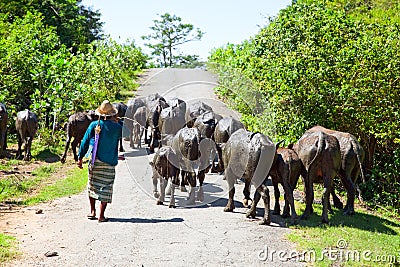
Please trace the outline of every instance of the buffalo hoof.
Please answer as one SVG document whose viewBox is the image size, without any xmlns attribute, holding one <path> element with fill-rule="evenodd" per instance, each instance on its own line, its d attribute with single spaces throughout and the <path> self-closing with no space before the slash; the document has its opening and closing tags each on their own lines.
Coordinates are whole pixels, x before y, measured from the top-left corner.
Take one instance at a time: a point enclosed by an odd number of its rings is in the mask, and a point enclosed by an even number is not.
<svg viewBox="0 0 400 267">
<path fill-rule="evenodd" d="M 181 192 L 187 192 L 187 189 L 183 186 L 180 187 Z"/>
<path fill-rule="evenodd" d="M 282 218 L 289 218 L 290 216 L 290 214 L 288 213 L 284 213 L 286 212 L 282 213 Z"/>
<path fill-rule="evenodd" d="M 300 217 L 301 219 L 302 220 L 307 220 L 309 218 L 309 214 L 304 214 Z"/>
<path fill-rule="evenodd" d="M 259 223 L 259 225 L 270 225 L 271 221 L 272 220 L 268 219 L 263 218 Z"/>
<path fill-rule="evenodd" d="M 233 212 L 234 209 L 231 207 L 225 207 L 224 210 L 224 212 Z"/>
<path fill-rule="evenodd" d="M 204 194 L 198 194 L 197 197 L 197 201 L 202 202 L 204 201 Z"/>
<path fill-rule="evenodd" d="M 349 215 L 350 216 L 355 214 L 354 210 L 347 210 L 342 213 L 345 215 Z"/>
<path fill-rule="evenodd" d="M 153 194 L 153 195 L 155 198 L 159 198 L 160 195 L 158 191 L 154 191 Z"/>
<path fill-rule="evenodd" d="M 272 212 L 273 215 L 280 215 L 280 210 L 278 210 L 274 209 Z M 283 216 L 283 215 L 282 214 L 282 216 Z"/>
<path fill-rule="evenodd" d="M 250 207 L 252 204 L 252 199 L 243 199 L 242 202 L 243 206 L 246 208 Z"/>
<path fill-rule="evenodd" d="M 246 217 L 249 218 L 254 219 L 256 216 L 256 211 L 254 210 L 248 210 L 246 213 Z"/>
<path fill-rule="evenodd" d="M 343 209 L 343 203 L 340 201 L 336 202 L 334 202 L 334 207 L 338 209 Z"/>
<path fill-rule="evenodd" d="M 157 203 L 155 204 L 159 205 L 163 205 L 163 202 L 161 201 L 157 201 Z"/>
<path fill-rule="evenodd" d="M 66 159 L 65 158 L 61 158 L 60 161 L 63 165 L 66 161 Z"/>
<path fill-rule="evenodd" d="M 176 205 L 171 204 L 170 203 L 169 208 L 176 208 Z"/>
<path fill-rule="evenodd" d="M 291 223 L 292 225 L 296 225 L 300 223 L 299 222 L 297 218 L 295 217 L 296 218 L 291 218 Z"/>
</svg>

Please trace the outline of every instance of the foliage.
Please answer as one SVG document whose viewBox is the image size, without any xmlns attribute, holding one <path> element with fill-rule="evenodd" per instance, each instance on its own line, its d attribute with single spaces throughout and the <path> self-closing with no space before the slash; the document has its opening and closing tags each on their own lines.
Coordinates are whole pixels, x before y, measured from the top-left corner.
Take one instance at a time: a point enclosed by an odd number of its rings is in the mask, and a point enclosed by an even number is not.
<svg viewBox="0 0 400 267">
<path fill-rule="evenodd" d="M 400 162 L 384 156 L 398 153 L 400 130 L 398 126 L 400 105 L 400 84 L 398 78 L 400 74 L 400 32 L 399 15 L 400 6 L 393 4 L 390 10 L 380 1 L 367 1 L 373 8 L 366 13 L 369 19 L 360 19 L 365 16 L 358 12 L 363 3 L 347 0 L 349 1 L 298 1 L 280 12 L 276 18 L 270 20 L 268 25 L 252 38 L 237 45 L 229 45 L 214 50 L 209 59 L 209 66 L 219 74 L 221 85 L 219 92 L 222 99 L 230 99 L 242 114 L 245 122 L 250 129 L 261 130 L 277 140 L 285 139 L 289 142 L 295 142 L 304 131 L 318 124 L 325 127 L 351 133 L 358 137 L 366 151 L 366 168 L 371 178 L 378 182 L 381 188 L 392 197 L 384 196 L 384 200 L 398 210 L 400 206 L 398 191 Z M 254 112 L 253 98 L 264 99 L 259 104 L 263 111 Z M 382 6 L 394 17 L 389 20 L 379 11 Z M 241 92 L 257 92 L 257 97 L 249 98 Z M 350 8 L 350 3 L 357 4 L 357 8 Z M 236 81 L 247 80 L 246 85 Z M 233 73 L 239 74 L 233 80 Z M 343 7 L 343 2 L 348 8 Z"/>
<path fill-rule="evenodd" d="M 22 0 L 18 1 L 8 0 L 0 0 L 0 13 L 8 14 L 7 18 L 9 22 L 13 22 L 18 19 L 22 18 L 29 13 L 40 13 L 43 17 L 44 24 L 55 28 L 56 33 L 59 37 L 62 44 L 63 44 L 68 48 L 73 48 L 75 52 L 80 46 L 102 38 L 102 22 L 100 22 L 100 13 L 91 9 L 81 5 L 82 0 L 59 0 L 55 1 L 49 0 Z"/>
<path fill-rule="evenodd" d="M 204 33 L 199 28 L 195 29 L 193 25 L 188 23 L 182 23 L 182 19 L 175 15 L 171 15 L 167 13 L 160 15 L 160 19 L 153 20 L 155 26 L 151 26 L 152 33 L 146 36 L 142 36 L 143 39 L 151 42 L 144 44 L 153 50 L 152 55 L 160 57 L 160 64 L 165 67 L 172 67 L 174 59 L 180 59 L 175 57 L 173 52 L 178 46 L 191 41 L 200 40 Z M 182 58 L 186 61 L 188 59 Z M 194 60 L 192 56 L 191 60 Z"/>
<path fill-rule="evenodd" d="M 74 55 L 61 43 L 53 28 L 46 26 L 43 22 L 43 17 L 39 14 L 28 13 L 24 18 L 17 18 L 11 23 L 4 19 L 0 21 L 0 91 L 0 102 L 5 102 L 10 114 L 9 118 L 14 118 L 18 111 L 29 108 L 39 116 L 40 120 L 41 131 L 46 128 L 54 129 L 59 123 L 65 121 L 70 114 L 76 111 L 92 109 L 105 99 L 112 101 L 117 98 L 121 90 L 131 89 L 135 88 L 134 80 L 135 72 L 143 68 L 147 59 L 143 52 L 132 43 L 128 44 L 118 44 L 112 40 L 97 41 L 86 45 L 84 51 L 79 51 Z M 11 129 L 13 129 L 13 121 L 11 121 Z"/>
</svg>

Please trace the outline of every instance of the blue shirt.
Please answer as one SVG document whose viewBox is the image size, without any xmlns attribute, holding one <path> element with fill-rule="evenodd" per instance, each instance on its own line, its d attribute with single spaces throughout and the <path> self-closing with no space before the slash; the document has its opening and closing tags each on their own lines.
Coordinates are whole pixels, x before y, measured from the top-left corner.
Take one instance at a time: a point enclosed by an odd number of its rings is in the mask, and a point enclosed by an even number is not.
<svg viewBox="0 0 400 267">
<path fill-rule="evenodd" d="M 122 135 L 122 127 L 119 123 L 109 120 L 100 120 L 100 128 L 101 128 L 97 150 L 96 157 L 101 161 L 114 166 L 118 165 L 118 142 Z M 94 130 L 98 123 L 98 121 L 93 121 L 89 126 L 81 142 L 78 154 L 78 158 L 81 159 L 84 157 L 89 147 L 92 137 L 94 141 L 95 131 Z"/>
</svg>

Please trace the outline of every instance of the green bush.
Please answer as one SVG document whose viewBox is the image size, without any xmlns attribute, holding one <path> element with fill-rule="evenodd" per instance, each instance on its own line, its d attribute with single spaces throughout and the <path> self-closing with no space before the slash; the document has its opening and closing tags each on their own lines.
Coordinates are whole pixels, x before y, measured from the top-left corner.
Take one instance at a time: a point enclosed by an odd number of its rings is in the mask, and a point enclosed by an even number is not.
<svg viewBox="0 0 400 267">
<path fill-rule="evenodd" d="M 399 208 L 398 190 L 400 161 L 394 161 L 393 155 L 400 149 L 400 129 L 398 125 L 400 118 L 400 84 L 398 78 L 400 74 L 400 35 L 399 12 L 388 11 L 394 18 L 389 20 L 373 8 L 381 5 L 372 5 L 372 11 L 365 16 L 376 16 L 375 19 L 359 19 L 365 17 L 356 13 L 358 8 L 350 8 L 348 3 L 356 1 L 298 1 L 281 11 L 276 18 L 270 19 L 269 24 L 253 37 L 237 45 L 229 45 L 214 50 L 209 59 L 209 67 L 219 74 L 221 86 L 217 92 L 242 114 L 243 121 L 249 129 L 261 131 L 268 134 L 276 141 L 284 139 L 288 142 L 294 142 L 308 129 L 316 125 L 351 133 L 359 139 L 367 154 L 365 165 L 367 174 L 381 187 L 380 199 L 395 208 Z M 400 11 L 397 4 L 390 8 Z M 347 10 L 342 6 L 346 2 Z M 373 192 L 377 196 L 379 190 Z M 374 3 L 380 1 L 368 1 Z"/>
</svg>

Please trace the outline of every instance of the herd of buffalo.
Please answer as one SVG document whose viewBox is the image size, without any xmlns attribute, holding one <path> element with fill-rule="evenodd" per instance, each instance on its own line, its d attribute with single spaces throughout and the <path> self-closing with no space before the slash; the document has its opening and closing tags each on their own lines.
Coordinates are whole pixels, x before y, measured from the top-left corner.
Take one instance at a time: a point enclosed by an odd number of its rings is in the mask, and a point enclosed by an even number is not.
<svg viewBox="0 0 400 267">
<path fill-rule="evenodd" d="M 320 126 L 316 126 L 306 131 L 300 139 L 286 148 L 280 147 L 281 142 L 274 144 L 269 137 L 261 133 L 248 131 L 241 122 L 229 116 L 223 117 L 215 113 L 211 107 L 200 100 L 188 103 L 178 98 L 166 99 L 158 94 L 132 99 L 126 103 L 113 103 L 118 110 L 118 116 L 124 123 L 124 130 L 131 147 L 140 147 L 143 135 L 145 143 L 149 145 L 149 151 L 154 154 L 152 162 L 154 195 L 157 199 L 157 204 L 163 204 L 167 183 L 171 179 L 169 207 L 175 207 L 174 189 L 177 187 L 186 192 L 185 185 L 189 185 L 188 204 L 204 200 L 203 183 L 207 172 L 223 172 L 229 188 L 229 199 L 224 211 L 233 211 L 234 205 L 235 184 L 238 178 L 245 180 L 243 206 L 250 206 L 246 216 L 253 219 L 256 215 L 256 208 L 261 197 L 264 203 L 264 214 L 261 224 L 271 224 L 269 191 L 266 183 L 269 176 L 274 188 L 275 202 L 272 214 L 280 214 L 278 183 L 283 186 L 285 203 L 282 216 L 287 217 L 291 216 L 292 222 L 296 222 L 297 216 L 294 205 L 293 191 L 301 175 L 303 181 L 306 200 L 306 209 L 300 218 L 305 219 L 313 212 L 314 189 L 312 183 L 323 182 L 322 202 L 323 206 L 322 223 L 328 223 L 328 212 L 331 211 L 330 196 L 332 196 L 334 205 L 348 215 L 354 214 L 355 185 L 358 176 L 364 177 L 362 167 L 364 152 L 356 138 L 351 134 L 328 129 Z M 89 124 L 98 119 L 93 111 L 76 113 L 70 116 L 65 128 L 67 137 L 64 153 L 60 159 L 63 164 L 66 160 L 68 148 L 73 137 L 71 145 L 75 161 L 77 159 L 76 148 L 80 142 Z M 17 113 L 16 126 L 18 134 L 18 156 L 22 155 L 22 144 L 25 143 L 24 160 L 31 160 L 30 149 L 32 140 L 38 128 L 38 118 L 33 112 L 26 110 Z M 7 124 L 8 117 L 5 105 L 0 102 L 0 156 L 5 156 Z M 333 180 L 338 176 L 347 192 L 347 202 L 345 208 L 336 195 Z M 251 183 L 256 189 L 252 200 L 250 196 Z M 197 194 L 194 193 L 198 179 L 199 183 Z M 160 181 L 160 193 L 157 189 Z M 121 139 L 120 150 L 123 151 Z"/>
</svg>

